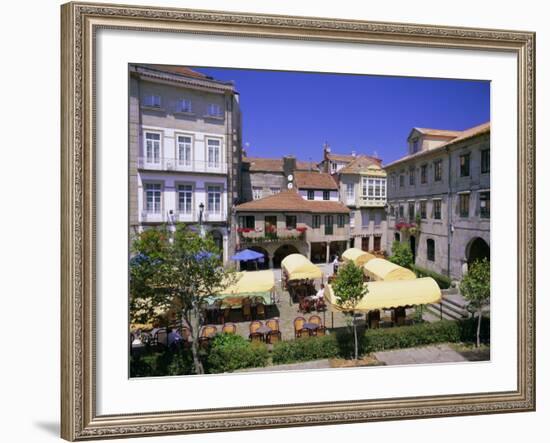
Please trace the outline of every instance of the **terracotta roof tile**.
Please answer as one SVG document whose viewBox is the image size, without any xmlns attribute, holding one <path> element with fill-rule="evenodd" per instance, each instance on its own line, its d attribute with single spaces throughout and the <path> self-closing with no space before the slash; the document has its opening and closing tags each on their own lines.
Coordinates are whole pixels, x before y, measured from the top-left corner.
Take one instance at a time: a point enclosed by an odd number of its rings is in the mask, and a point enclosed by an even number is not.
<svg viewBox="0 0 550 443">
<path fill-rule="evenodd" d="M 167 65 L 150 64 L 146 65 L 143 65 L 160 71 L 168 72 L 188 77 L 204 79 L 208 79 L 209 77 L 202 73 L 193 70 L 187 67 L 181 66 Z"/>
<path fill-rule="evenodd" d="M 295 175 L 295 182 L 298 189 L 314 189 L 333 190 L 337 190 L 338 187 L 332 176 L 330 174 L 326 173 L 311 171 L 296 171 L 294 175 Z"/>
<path fill-rule="evenodd" d="M 421 133 L 425 135 L 439 136 L 450 137 L 456 137 L 460 135 L 462 131 L 450 130 L 435 129 L 427 128 L 421 128 L 415 127 L 414 129 Z"/>
<path fill-rule="evenodd" d="M 258 172 L 283 172 L 283 159 L 281 158 L 275 159 L 271 158 L 253 157 L 243 157 L 243 163 L 247 163 L 249 167 L 249 171 Z M 297 160 L 296 163 L 296 170 L 310 171 L 309 170 L 317 171 L 318 169 L 315 163 Z"/>
<path fill-rule="evenodd" d="M 429 153 L 437 152 L 447 147 L 470 138 L 484 134 L 490 132 L 490 122 L 484 123 L 460 132 L 458 136 L 441 145 L 436 148 L 430 150 L 424 151 L 420 151 L 416 153 L 409 155 L 403 157 L 389 164 L 384 166 L 385 168 L 390 167 L 405 161 L 415 158 L 421 157 Z"/>
<path fill-rule="evenodd" d="M 349 173 L 347 174 L 356 174 L 361 172 L 365 172 L 368 167 L 373 165 L 380 166 L 379 159 L 374 158 L 369 156 L 359 155 L 353 161 L 349 163 L 338 172 L 341 174 Z"/>
<path fill-rule="evenodd" d="M 236 212 L 283 212 L 281 211 L 294 212 L 321 213 L 349 213 L 349 209 L 340 202 L 334 201 L 319 201 L 305 200 L 294 190 L 286 190 L 277 194 L 266 197 L 241 204 L 236 206 Z"/>
</svg>

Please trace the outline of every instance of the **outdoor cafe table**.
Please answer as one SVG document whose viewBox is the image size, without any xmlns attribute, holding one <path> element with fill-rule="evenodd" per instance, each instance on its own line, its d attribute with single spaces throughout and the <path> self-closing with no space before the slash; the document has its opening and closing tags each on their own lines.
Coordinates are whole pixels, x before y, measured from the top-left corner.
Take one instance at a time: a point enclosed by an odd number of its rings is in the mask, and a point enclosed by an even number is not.
<svg viewBox="0 0 550 443">
<path fill-rule="evenodd" d="M 256 332 L 262 334 L 263 337 L 265 341 L 265 339 L 268 333 L 272 331 L 272 329 L 264 325 L 263 325 L 257 329 Z"/>
<path fill-rule="evenodd" d="M 304 323 L 302 327 L 302 329 L 306 329 L 310 331 L 316 331 L 319 327 L 319 325 L 315 323 Z"/>
</svg>

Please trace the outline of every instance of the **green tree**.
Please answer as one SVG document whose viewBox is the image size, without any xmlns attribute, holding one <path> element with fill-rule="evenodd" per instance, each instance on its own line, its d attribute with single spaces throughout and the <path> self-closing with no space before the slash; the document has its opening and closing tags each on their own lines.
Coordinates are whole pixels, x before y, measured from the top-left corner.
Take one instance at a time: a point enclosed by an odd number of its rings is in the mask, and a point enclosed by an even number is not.
<svg viewBox="0 0 550 443">
<path fill-rule="evenodd" d="M 205 373 L 199 354 L 199 335 L 201 324 L 200 309 L 205 297 L 220 292 L 234 281 L 234 273 L 223 268 L 220 252 L 210 235 L 203 236 L 182 224 L 178 224 L 172 234 L 166 228 L 150 229 L 139 234 L 133 243 L 132 248 L 134 255 L 130 261 L 130 310 L 132 321 L 153 320 L 160 310 L 170 308 L 180 312 L 183 322 L 188 325 L 191 332 L 194 369 L 197 374 Z"/>
<path fill-rule="evenodd" d="M 482 318 L 482 313 L 483 307 L 487 305 L 490 298 L 490 263 L 485 257 L 483 260 L 474 262 L 469 266 L 466 274 L 460 284 L 460 290 L 462 294 L 469 303 L 469 306 L 476 310 L 478 315 L 477 336 L 477 347 L 480 347 L 480 334 Z"/>
<path fill-rule="evenodd" d="M 392 254 L 388 260 L 400 266 L 411 268 L 413 264 L 413 256 L 411 251 L 410 246 L 407 242 L 394 241 L 392 244 Z"/>
<path fill-rule="evenodd" d="M 344 311 L 347 315 L 351 315 L 354 337 L 354 354 L 356 361 L 358 358 L 358 343 L 357 328 L 355 318 L 355 310 L 357 305 L 360 301 L 368 292 L 367 285 L 364 284 L 363 269 L 350 261 L 339 268 L 337 275 L 332 284 L 337 303 Z"/>
</svg>

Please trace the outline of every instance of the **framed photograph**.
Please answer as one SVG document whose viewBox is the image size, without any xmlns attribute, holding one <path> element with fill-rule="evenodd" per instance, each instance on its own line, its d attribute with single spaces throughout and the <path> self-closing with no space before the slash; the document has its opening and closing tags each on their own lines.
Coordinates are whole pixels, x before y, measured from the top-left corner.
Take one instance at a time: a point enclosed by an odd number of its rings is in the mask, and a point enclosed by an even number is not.
<svg viewBox="0 0 550 443">
<path fill-rule="evenodd" d="M 535 36 L 533 32 L 146 7 L 75 2 L 62 5 L 62 437 L 69 440 L 190 433 L 527 411 L 535 410 Z"/>
</svg>

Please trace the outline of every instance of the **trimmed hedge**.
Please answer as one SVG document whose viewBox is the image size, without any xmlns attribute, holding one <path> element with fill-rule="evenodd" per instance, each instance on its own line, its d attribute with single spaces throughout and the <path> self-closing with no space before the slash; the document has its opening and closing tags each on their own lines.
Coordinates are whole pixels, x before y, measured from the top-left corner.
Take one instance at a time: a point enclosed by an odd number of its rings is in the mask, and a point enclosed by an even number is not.
<svg viewBox="0 0 550 443">
<path fill-rule="evenodd" d="M 477 319 L 468 319 L 460 321 L 445 320 L 433 323 L 421 323 L 409 326 L 366 330 L 363 334 L 359 335 L 359 351 L 360 355 L 387 350 L 409 348 L 440 343 L 476 342 Z M 273 347 L 272 358 L 273 364 L 283 364 L 338 357 L 345 358 L 351 358 L 354 353 L 354 343 L 353 336 L 349 331 L 342 330 L 327 336 L 304 338 L 278 343 Z M 487 317 L 482 320 L 481 341 L 489 343 L 490 321 Z"/>
<path fill-rule="evenodd" d="M 219 334 L 212 341 L 209 353 L 206 362 L 206 372 L 211 373 L 216 373 L 231 372 L 240 369 L 254 367 L 263 367 L 267 365 L 269 360 L 269 353 L 266 345 L 262 343 L 251 343 L 240 335 L 232 334 Z"/>
<path fill-rule="evenodd" d="M 447 342 L 460 342 L 460 326 L 455 321 L 442 321 L 434 323 L 423 323 L 415 325 L 390 328 L 369 330 L 364 334 L 364 346 L 361 350 L 366 353 L 395 349 L 408 348 L 432 344 Z"/>
<path fill-rule="evenodd" d="M 185 375 L 194 374 L 194 368 L 192 354 L 183 350 L 174 351 L 167 349 L 159 352 L 146 350 L 143 354 L 132 355 L 130 361 L 130 377 L 149 377 L 160 376 Z"/>
<path fill-rule="evenodd" d="M 337 357 L 339 354 L 339 347 L 335 335 L 326 335 L 328 336 L 301 338 L 290 341 L 283 341 L 274 345 L 272 353 L 272 360 L 274 364 L 283 364 L 329 358 Z"/>
<path fill-rule="evenodd" d="M 411 269 L 416 273 L 417 277 L 421 278 L 422 277 L 430 277 L 434 279 L 437 283 L 441 289 L 448 289 L 451 285 L 451 279 L 446 276 L 430 270 L 416 266 L 417 265 L 412 265 Z"/>
</svg>

